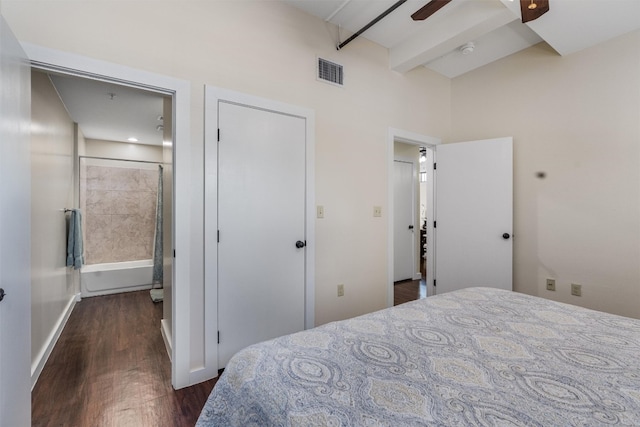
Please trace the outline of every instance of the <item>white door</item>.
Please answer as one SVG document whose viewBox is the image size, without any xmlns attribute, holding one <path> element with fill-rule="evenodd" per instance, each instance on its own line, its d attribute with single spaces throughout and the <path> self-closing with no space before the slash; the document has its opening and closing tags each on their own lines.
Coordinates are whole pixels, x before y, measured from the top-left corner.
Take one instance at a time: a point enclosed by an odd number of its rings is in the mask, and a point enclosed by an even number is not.
<svg viewBox="0 0 640 427">
<path fill-rule="evenodd" d="M 247 345 L 305 329 L 305 248 L 301 247 L 305 242 L 305 182 L 306 178 L 305 147 L 305 122 L 303 118 L 221 101 L 218 108 L 220 136 L 218 147 L 218 285 L 219 367 L 225 366 L 231 356 Z"/>
<path fill-rule="evenodd" d="M 0 15 L 0 286 L 6 294 L 0 303 L 0 427 L 29 426 L 31 417 L 30 374 L 31 349 L 30 344 L 30 202 L 30 69 L 25 54 L 2 17 Z"/>
<path fill-rule="evenodd" d="M 394 160 L 394 197 L 394 282 L 413 278 L 414 273 L 415 245 L 414 227 L 415 197 L 415 186 L 414 167 L 413 163 L 409 162 Z"/>
<path fill-rule="evenodd" d="M 436 226 L 435 230 L 436 262 L 436 290 L 438 294 L 468 287 L 485 286 L 512 290 L 512 201 L 513 197 L 512 176 L 512 137 L 439 145 L 436 150 Z"/>
</svg>

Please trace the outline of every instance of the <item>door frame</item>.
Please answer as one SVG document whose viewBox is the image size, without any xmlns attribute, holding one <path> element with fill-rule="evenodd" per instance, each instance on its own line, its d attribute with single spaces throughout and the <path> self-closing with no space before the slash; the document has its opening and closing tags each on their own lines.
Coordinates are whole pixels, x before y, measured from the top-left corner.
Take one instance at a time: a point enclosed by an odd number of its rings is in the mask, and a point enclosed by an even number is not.
<svg viewBox="0 0 640 427">
<path fill-rule="evenodd" d="M 394 145 L 395 141 L 417 146 L 423 146 L 433 151 L 433 159 L 435 163 L 435 147 L 441 143 L 441 139 L 400 129 L 389 127 L 387 135 L 387 194 L 388 206 L 394 206 L 394 184 L 393 163 L 395 159 Z M 387 258 L 387 303 L 388 307 L 392 307 L 394 303 L 394 216 L 393 209 L 390 207 L 387 224 L 388 233 Z M 427 276 L 426 281 L 429 290 L 429 284 L 433 285 L 434 271 L 433 267 L 435 256 L 434 249 L 436 244 L 431 244 L 427 253 Z M 427 185 L 427 193 L 435 194 L 435 184 L 433 174 L 427 177 L 428 182 L 432 183 Z M 431 242 L 435 242 L 434 229 L 432 220 L 427 220 L 427 236 L 433 236 Z M 434 205 L 432 202 L 427 208 L 427 218 L 433 219 Z M 428 199 L 434 200 L 436 198 L 428 196 Z"/>
<path fill-rule="evenodd" d="M 303 118 L 306 122 L 305 131 L 306 146 L 305 213 L 305 235 L 307 244 L 305 250 L 305 330 L 315 327 L 315 121 L 315 114 L 314 110 L 218 87 L 205 85 L 205 110 L 204 187 L 204 256 L 205 306 L 215 308 L 205 312 L 205 354 L 210 355 L 214 364 L 218 365 L 218 350 L 217 343 L 218 321 L 217 311 L 218 301 L 218 250 L 217 246 L 218 204 L 217 190 L 218 180 L 218 152 L 217 148 L 218 136 L 218 106 L 220 101 Z M 215 122 L 215 128 L 207 125 Z"/>
<path fill-rule="evenodd" d="M 191 356 L 190 321 L 190 270 L 189 266 L 190 254 L 191 204 L 189 198 L 191 190 L 190 180 L 191 160 L 190 127 L 190 82 L 129 67 L 23 42 L 22 45 L 31 63 L 31 68 L 104 81 L 125 86 L 135 87 L 172 96 L 173 103 L 174 127 L 173 161 L 174 165 L 172 238 L 175 250 L 180 256 L 173 259 L 171 332 L 162 327 L 163 335 L 171 361 L 173 388 L 179 389 L 207 379 L 198 369 L 192 371 L 190 361 Z"/>
</svg>

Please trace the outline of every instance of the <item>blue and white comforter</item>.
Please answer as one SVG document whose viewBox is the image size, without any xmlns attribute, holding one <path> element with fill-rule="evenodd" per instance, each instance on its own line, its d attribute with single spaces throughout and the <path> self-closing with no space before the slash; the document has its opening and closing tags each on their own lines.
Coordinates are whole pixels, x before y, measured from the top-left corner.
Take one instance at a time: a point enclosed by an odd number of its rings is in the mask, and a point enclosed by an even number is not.
<svg viewBox="0 0 640 427">
<path fill-rule="evenodd" d="M 332 323 L 248 347 L 232 358 L 203 408 L 197 426 L 567 426 L 640 425 L 640 321 L 585 309 L 512 292 L 483 288 L 470 288 L 405 304 L 348 320 Z"/>
</svg>

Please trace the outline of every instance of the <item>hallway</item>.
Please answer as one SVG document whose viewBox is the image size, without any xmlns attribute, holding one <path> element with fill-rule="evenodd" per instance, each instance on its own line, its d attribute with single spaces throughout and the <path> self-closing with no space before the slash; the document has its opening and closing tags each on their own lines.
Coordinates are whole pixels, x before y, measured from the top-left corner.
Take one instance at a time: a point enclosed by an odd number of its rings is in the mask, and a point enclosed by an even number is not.
<svg viewBox="0 0 640 427">
<path fill-rule="evenodd" d="M 147 290 L 84 299 L 77 304 L 32 393 L 32 426 L 133 426 L 193 426 L 204 403 L 215 383 L 216 379 L 176 391 L 171 387 L 171 366 L 160 331 L 160 320 L 162 316 L 162 304 L 153 304 Z"/>
</svg>

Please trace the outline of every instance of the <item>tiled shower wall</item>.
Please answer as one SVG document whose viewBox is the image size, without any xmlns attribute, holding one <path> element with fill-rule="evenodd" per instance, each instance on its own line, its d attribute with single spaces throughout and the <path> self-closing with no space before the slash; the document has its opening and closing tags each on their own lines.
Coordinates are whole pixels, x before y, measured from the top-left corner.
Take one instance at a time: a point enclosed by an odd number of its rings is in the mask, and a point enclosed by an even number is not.
<svg viewBox="0 0 640 427">
<path fill-rule="evenodd" d="M 117 167 L 81 165 L 80 203 L 84 218 L 84 244 L 85 264 L 92 264 L 151 259 L 153 255 L 158 176 L 157 165 L 155 169 L 143 168 Z"/>
</svg>

